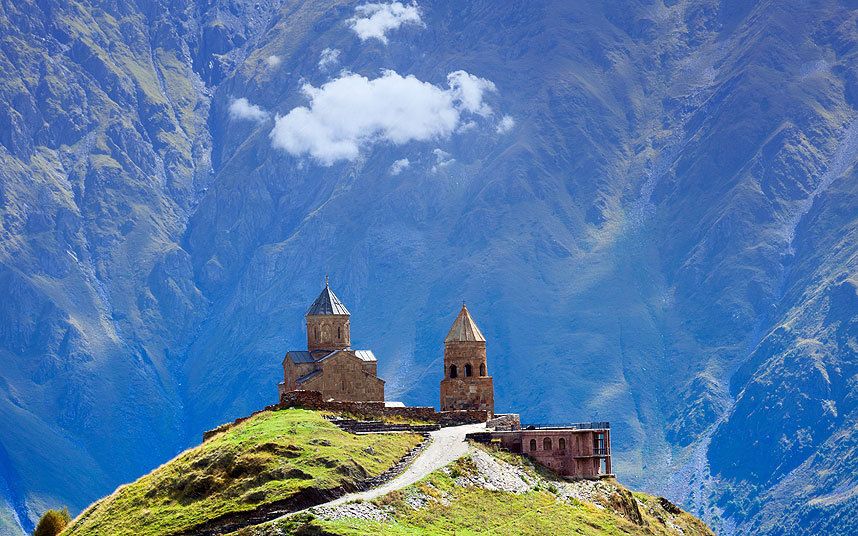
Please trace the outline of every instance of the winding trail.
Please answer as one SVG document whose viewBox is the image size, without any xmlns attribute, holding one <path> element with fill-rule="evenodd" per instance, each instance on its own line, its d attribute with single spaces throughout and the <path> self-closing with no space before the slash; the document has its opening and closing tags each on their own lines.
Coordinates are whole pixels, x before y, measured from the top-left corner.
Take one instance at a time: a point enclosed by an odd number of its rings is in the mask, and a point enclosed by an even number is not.
<svg viewBox="0 0 858 536">
<path fill-rule="evenodd" d="M 465 440 L 466 434 L 485 430 L 485 423 L 475 424 L 442 428 L 436 431 L 430 432 L 431 442 L 409 466 L 401 473 L 390 481 L 375 488 L 361 492 L 350 493 L 332 501 L 314 506 L 334 506 L 358 500 L 370 500 L 411 485 L 433 472 L 445 466 L 466 454 L 468 450 L 468 444 Z"/>
<path fill-rule="evenodd" d="M 257 512 L 232 513 L 206 522 L 177 534 L 179 535 L 210 536 L 226 534 L 248 527 L 277 522 L 293 515 L 319 507 L 337 506 L 348 502 L 370 500 L 411 485 L 433 472 L 463 456 L 468 452 L 469 446 L 464 437 L 470 433 L 485 430 L 485 423 L 476 424 L 447 427 L 430 433 L 430 441 L 426 446 L 402 472 L 389 481 L 377 487 L 365 491 L 346 494 L 336 499 L 319 503 L 300 509 L 293 509 L 296 505 L 288 500 L 283 504 L 268 504 L 270 508 Z M 322 499 L 324 493 L 316 496 L 303 498 L 302 504 Z"/>
<path fill-rule="evenodd" d="M 430 442 L 425 448 L 404 471 L 386 483 L 374 488 L 360 492 L 350 493 L 328 502 L 317 504 L 306 509 L 288 513 L 274 520 L 284 519 L 295 514 L 315 508 L 336 506 L 355 501 L 364 501 L 373 499 L 403 488 L 415 483 L 431 473 L 451 463 L 468 452 L 468 444 L 465 439 L 466 434 L 485 430 L 485 423 L 440 428 L 442 429 L 430 433 Z"/>
</svg>

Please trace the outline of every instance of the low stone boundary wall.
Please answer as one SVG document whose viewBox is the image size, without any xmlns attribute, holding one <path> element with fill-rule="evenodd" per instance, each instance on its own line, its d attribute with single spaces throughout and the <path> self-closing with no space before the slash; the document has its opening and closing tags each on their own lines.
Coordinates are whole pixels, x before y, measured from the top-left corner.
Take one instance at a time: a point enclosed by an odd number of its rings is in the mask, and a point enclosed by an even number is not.
<svg viewBox="0 0 858 536">
<path fill-rule="evenodd" d="M 400 424 L 388 423 L 376 420 L 359 420 L 347 418 L 328 417 L 330 422 L 345 431 L 356 434 L 367 433 L 411 432 L 409 433 L 427 434 L 440 428 L 438 424 Z"/>
<path fill-rule="evenodd" d="M 487 421 L 486 428 L 490 430 L 503 431 L 515 431 L 521 429 L 520 417 L 519 414 L 496 414 L 493 418 Z"/>
<path fill-rule="evenodd" d="M 315 391 L 293 391 L 282 394 L 279 408 L 296 407 L 310 409 L 349 413 L 366 418 L 393 417 L 400 417 L 413 420 L 420 420 L 435 423 L 441 426 L 451 426 L 486 422 L 489 414 L 484 410 L 467 410 L 438 412 L 432 407 L 386 406 L 383 401 L 371 402 L 363 402 L 324 400 L 322 393 Z"/>
<path fill-rule="evenodd" d="M 386 406 L 384 402 L 325 401 L 322 394 L 317 391 L 293 391 L 282 394 L 280 403 L 268 406 L 249 415 L 221 425 L 203 433 L 203 442 L 218 434 L 265 411 L 274 411 L 293 407 L 297 408 L 345 413 L 368 419 L 375 419 L 385 417 L 401 417 L 407 419 L 424 421 L 436 424 L 441 427 L 480 423 L 488 421 L 488 413 L 484 410 L 466 410 L 438 412 L 432 407 Z"/>
<path fill-rule="evenodd" d="M 422 442 L 414 447 L 393 466 L 388 469 L 380 475 L 361 482 L 358 487 L 360 491 L 365 491 L 386 483 L 403 472 L 414 459 L 422 453 L 430 442 L 428 433 L 423 434 Z"/>
</svg>

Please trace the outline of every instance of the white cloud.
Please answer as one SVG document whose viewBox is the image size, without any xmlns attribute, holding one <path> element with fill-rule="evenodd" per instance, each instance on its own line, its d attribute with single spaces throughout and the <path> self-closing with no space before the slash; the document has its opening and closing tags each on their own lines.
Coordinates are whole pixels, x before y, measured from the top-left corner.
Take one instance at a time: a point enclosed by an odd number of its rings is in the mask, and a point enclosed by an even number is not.
<svg viewBox="0 0 858 536">
<path fill-rule="evenodd" d="M 480 113 L 488 107 L 483 101 L 485 92 L 494 90 L 494 84 L 461 71 L 448 74 L 449 88 L 444 88 L 422 81 L 411 75 L 403 77 L 394 71 L 385 71 L 380 77 L 371 80 L 358 74 L 347 73 L 317 88 L 307 83 L 301 88 L 310 101 L 309 105 L 292 109 L 287 115 L 276 117 L 275 125 L 270 134 L 274 147 L 283 149 L 295 156 L 308 155 L 327 167 L 339 160 L 356 160 L 359 156 L 362 148 L 385 142 L 399 145 L 414 141 L 423 141 L 446 138 L 456 131 L 466 114 Z"/>
<path fill-rule="evenodd" d="M 395 176 L 402 172 L 402 171 L 410 166 L 410 162 L 408 158 L 405 158 L 394 161 L 390 168 L 390 174 Z"/>
<path fill-rule="evenodd" d="M 451 158 L 451 154 L 439 148 L 437 148 L 432 151 L 436 158 L 436 163 L 432 166 L 431 171 L 435 173 L 448 166 L 454 163 L 455 159 Z"/>
<path fill-rule="evenodd" d="M 472 75 L 464 71 L 460 70 L 448 74 L 448 82 L 455 99 L 460 105 L 464 109 L 482 116 L 486 116 L 491 115 L 492 111 L 491 107 L 483 101 L 483 95 L 487 92 L 492 92 L 496 90 L 494 83 L 489 80 Z"/>
<path fill-rule="evenodd" d="M 321 53 L 318 65 L 320 69 L 325 70 L 339 63 L 339 57 L 342 52 L 338 49 L 325 48 Z"/>
<path fill-rule="evenodd" d="M 230 104 L 228 110 L 231 119 L 240 120 L 250 120 L 260 122 L 265 120 L 269 114 L 262 108 L 249 102 L 247 98 L 241 97 L 243 98 L 233 99 Z"/>
<path fill-rule="evenodd" d="M 409 24 L 423 26 L 420 9 L 416 2 L 406 5 L 399 1 L 388 3 L 369 3 L 355 7 L 355 16 L 349 19 L 347 23 L 363 42 L 369 39 L 377 39 L 386 45 L 388 41 L 386 35 L 389 31 L 397 30 L 400 26 Z"/>
<path fill-rule="evenodd" d="M 509 132 L 515 125 L 515 121 L 513 117 L 509 115 L 504 115 L 499 122 L 496 128 L 496 132 L 499 134 L 503 134 Z"/>
<path fill-rule="evenodd" d="M 269 55 L 265 60 L 267 65 L 272 68 L 279 66 L 282 61 L 280 57 L 276 55 Z"/>
</svg>

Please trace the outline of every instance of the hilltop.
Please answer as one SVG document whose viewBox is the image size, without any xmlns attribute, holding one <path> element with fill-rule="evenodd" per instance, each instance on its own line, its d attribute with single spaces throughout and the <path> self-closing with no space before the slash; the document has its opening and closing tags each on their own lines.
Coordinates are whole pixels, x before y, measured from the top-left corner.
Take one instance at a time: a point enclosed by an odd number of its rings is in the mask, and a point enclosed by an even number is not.
<svg viewBox="0 0 858 536">
<path fill-rule="evenodd" d="M 146 475 L 87 508 L 63 534 L 67 535 L 116 535 L 211 534 L 240 527 L 235 536 L 259 536 L 279 534 L 429 534 L 493 532 L 508 534 L 543 534 L 562 529 L 587 534 L 711 535 L 704 524 L 664 499 L 631 492 L 611 478 L 595 481 L 566 481 L 533 464 L 523 457 L 488 447 L 463 444 L 452 457 L 454 461 L 426 474 L 422 479 L 361 502 L 331 502 L 337 498 L 372 485 L 366 483 L 390 469 L 415 448 L 425 447 L 422 435 L 409 433 L 351 434 L 339 429 L 320 412 L 295 409 L 262 412 L 225 430 Z M 274 520 L 279 515 L 306 508 L 310 510 Z M 452 437 L 455 429 L 443 429 L 441 437 Z M 395 487 L 397 479 L 379 489 Z M 455 450 L 442 443 L 444 452 Z"/>
<path fill-rule="evenodd" d="M 298 508 L 311 505 L 357 489 L 361 482 L 381 474 L 421 443 L 422 437 L 415 434 L 355 435 L 344 432 L 326 421 L 321 413 L 295 409 L 258 414 L 187 451 L 131 484 L 120 487 L 112 494 L 88 507 L 63 534 L 69 535 L 110 536 L 125 534 L 139 536 L 188 533 L 230 515 L 249 514 L 273 507 Z"/>
</svg>

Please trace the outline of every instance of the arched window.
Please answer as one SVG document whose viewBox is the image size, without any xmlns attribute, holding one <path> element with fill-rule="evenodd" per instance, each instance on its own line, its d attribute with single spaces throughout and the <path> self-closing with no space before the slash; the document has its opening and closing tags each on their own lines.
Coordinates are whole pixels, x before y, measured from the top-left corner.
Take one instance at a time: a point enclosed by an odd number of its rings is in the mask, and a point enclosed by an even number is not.
<svg viewBox="0 0 858 536">
<path fill-rule="evenodd" d="M 543 440 L 543 450 L 548 451 L 552 450 L 552 442 L 550 437 L 545 437 Z"/>
<path fill-rule="evenodd" d="M 537 448 L 537 443 L 536 439 L 531 439 L 530 442 L 530 449 L 531 451 L 535 451 Z"/>
<path fill-rule="evenodd" d="M 484 363 L 481 363 L 480 366 L 480 376 L 486 376 L 486 367 Z"/>
<path fill-rule="evenodd" d="M 451 365 L 450 368 L 450 378 L 457 378 L 457 369 L 456 365 Z"/>
<path fill-rule="evenodd" d="M 315 339 L 318 343 L 319 339 L 319 327 L 315 325 L 314 330 Z"/>
<path fill-rule="evenodd" d="M 472 367 L 469 363 L 465 365 L 465 376 L 468 377 L 472 376 Z"/>
<path fill-rule="evenodd" d="M 565 438 L 560 438 L 558 442 L 558 446 L 559 450 L 565 450 L 566 448 L 566 442 Z"/>
</svg>

